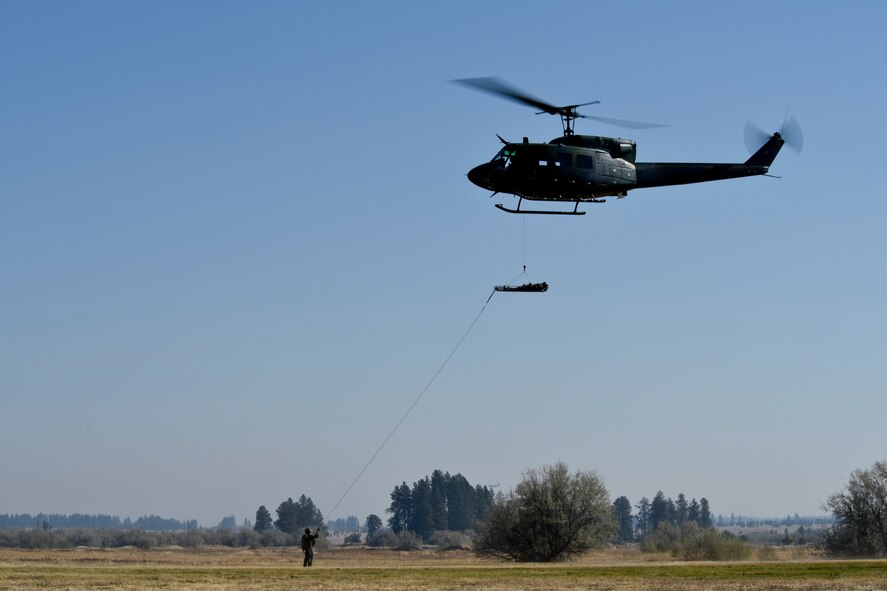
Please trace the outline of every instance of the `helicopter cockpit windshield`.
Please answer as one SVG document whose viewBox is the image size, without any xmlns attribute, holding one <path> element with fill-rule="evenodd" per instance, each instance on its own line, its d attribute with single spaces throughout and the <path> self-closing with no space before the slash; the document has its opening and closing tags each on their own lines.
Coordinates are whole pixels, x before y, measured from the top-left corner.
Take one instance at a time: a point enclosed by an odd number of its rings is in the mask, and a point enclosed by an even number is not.
<svg viewBox="0 0 887 591">
<path fill-rule="evenodd" d="M 513 159 L 516 155 L 516 149 L 510 146 L 504 146 L 491 161 L 494 164 L 498 164 L 506 168 L 512 163 Z"/>
</svg>

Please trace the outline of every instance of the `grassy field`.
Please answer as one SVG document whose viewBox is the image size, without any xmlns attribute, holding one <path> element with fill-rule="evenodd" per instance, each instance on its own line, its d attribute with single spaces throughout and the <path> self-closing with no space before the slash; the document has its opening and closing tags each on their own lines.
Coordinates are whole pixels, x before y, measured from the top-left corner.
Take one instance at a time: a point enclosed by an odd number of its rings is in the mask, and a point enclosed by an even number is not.
<svg viewBox="0 0 887 591">
<path fill-rule="evenodd" d="M 467 552 L 410 552 L 335 549 L 317 553 L 315 568 L 302 569 L 299 549 L 242 549 L 214 548 L 192 549 L 170 548 L 143 550 L 129 548 L 104 550 L 80 548 L 61 551 L 0 549 L 0 590 L 77 590 L 108 589 L 137 590 L 174 589 L 202 591 L 215 590 L 388 590 L 415 589 L 446 590 L 471 589 L 514 590 L 558 590 L 595 589 L 616 591 L 645 589 L 693 591 L 698 590 L 887 590 L 887 561 L 826 561 L 781 550 L 775 560 L 763 562 L 705 563 L 674 562 L 663 556 L 641 554 L 635 550 L 606 550 L 566 564 L 538 565 L 519 565 L 479 560 Z"/>
</svg>

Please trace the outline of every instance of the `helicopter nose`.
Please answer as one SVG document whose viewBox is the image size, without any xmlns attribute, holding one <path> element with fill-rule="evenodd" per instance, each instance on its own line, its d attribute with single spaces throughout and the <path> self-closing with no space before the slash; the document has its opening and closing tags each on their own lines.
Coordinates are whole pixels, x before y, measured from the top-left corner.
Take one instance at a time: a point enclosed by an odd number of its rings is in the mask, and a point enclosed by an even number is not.
<svg viewBox="0 0 887 591">
<path fill-rule="evenodd" d="M 467 175 L 469 180 L 474 184 L 482 188 L 490 190 L 495 190 L 494 185 L 494 175 L 490 174 L 492 173 L 489 163 L 484 163 L 470 170 Z"/>
</svg>

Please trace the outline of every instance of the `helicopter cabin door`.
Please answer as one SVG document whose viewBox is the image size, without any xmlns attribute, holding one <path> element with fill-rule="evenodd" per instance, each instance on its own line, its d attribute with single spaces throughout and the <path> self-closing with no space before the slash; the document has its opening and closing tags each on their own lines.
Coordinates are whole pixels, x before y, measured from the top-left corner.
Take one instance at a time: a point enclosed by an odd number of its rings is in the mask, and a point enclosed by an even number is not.
<svg viewBox="0 0 887 591">
<path fill-rule="evenodd" d="M 596 155 L 597 164 L 596 168 L 597 176 L 597 184 L 617 187 L 622 186 L 635 185 L 637 181 L 636 172 L 634 165 L 621 158 L 612 158 L 607 152 L 598 152 Z"/>
</svg>

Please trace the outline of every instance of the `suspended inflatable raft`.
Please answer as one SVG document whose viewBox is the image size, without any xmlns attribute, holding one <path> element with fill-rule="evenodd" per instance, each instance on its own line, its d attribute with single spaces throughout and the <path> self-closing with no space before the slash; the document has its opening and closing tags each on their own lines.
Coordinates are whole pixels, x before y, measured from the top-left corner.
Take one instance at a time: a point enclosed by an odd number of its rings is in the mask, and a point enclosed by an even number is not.
<svg viewBox="0 0 887 591">
<path fill-rule="evenodd" d="M 543 282 L 539 283 L 528 283 L 518 286 L 506 285 L 494 286 L 495 291 L 506 292 L 544 292 L 548 290 L 548 286 L 547 282 Z"/>
</svg>

